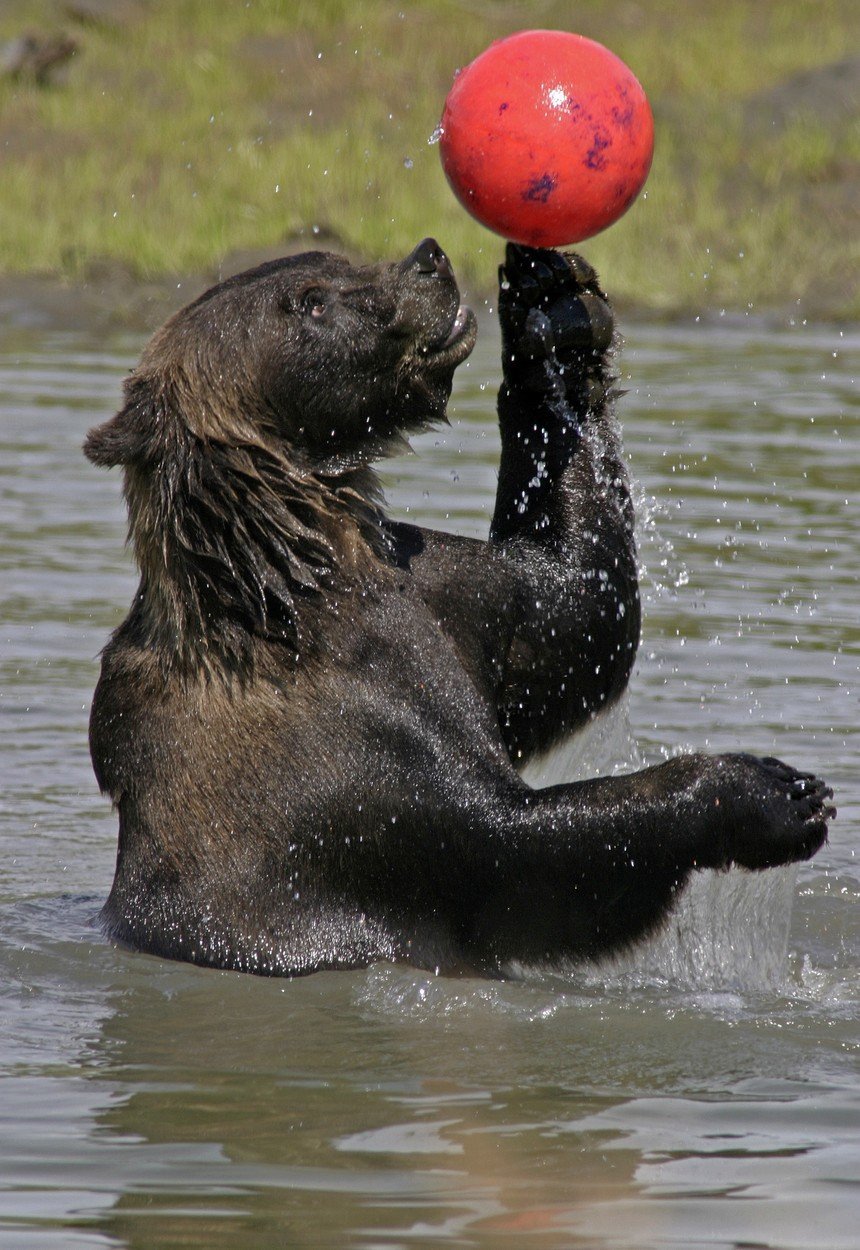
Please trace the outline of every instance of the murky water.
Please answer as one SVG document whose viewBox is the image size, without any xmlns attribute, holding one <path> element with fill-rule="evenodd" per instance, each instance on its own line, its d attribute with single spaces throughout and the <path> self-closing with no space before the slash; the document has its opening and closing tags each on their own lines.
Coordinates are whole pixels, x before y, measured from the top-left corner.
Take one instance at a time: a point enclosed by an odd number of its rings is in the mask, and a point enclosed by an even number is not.
<svg viewBox="0 0 860 1250">
<path fill-rule="evenodd" d="M 819 768 L 835 785 L 840 812 L 829 847 L 795 873 L 705 881 L 662 941 L 622 966 L 498 983 L 441 979 L 387 966 L 287 983 L 193 969 L 111 949 L 89 923 L 111 880 L 116 826 L 90 775 L 85 729 L 99 650 L 133 593 L 117 479 L 91 469 L 78 452 L 86 428 L 115 409 L 120 381 L 141 343 L 10 327 L 0 330 L 0 846 L 0 1246 L 24 1250 L 73 1247 L 523 1247 L 856 1247 L 860 1213 L 858 749 L 860 419 L 855 403 L 860 337 L 826 329 L 718 324 L 630 327 L 623 361 L 625 444 L 638 485 L 646 610 L 644 640 L 627 710 L 596 730 L 584 749 L 592 768 L 656 759 L 683 746 L 753 749 Z M 497 447 L 492 418 L 495 344 L 485 328 L 484 344 L 460 379 L 452 429 L 417 440 L 418 455 L 388 466 L 391 505 L 425 523 L 482 534 L 491 508 Z"/>
</svg>

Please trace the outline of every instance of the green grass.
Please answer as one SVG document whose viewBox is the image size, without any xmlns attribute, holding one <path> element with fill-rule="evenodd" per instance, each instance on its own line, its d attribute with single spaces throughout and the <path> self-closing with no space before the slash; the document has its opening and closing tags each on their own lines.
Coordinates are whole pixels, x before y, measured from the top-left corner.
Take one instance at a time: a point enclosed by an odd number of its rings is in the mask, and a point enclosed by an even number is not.
<svg viewBox="0 0 860 1250">
<path fill-rule="evenodd" d="M 495 38 L 528 25 L 574 28 L 608 44 L 633 67 L 649 94 L 657 121 L 657 150 L 646 196 L 612 229 L 583 246 L 616 296 L 655 309 L 783 305 L 829 292 L 829 312 L 858 312 L 860 299 L 848 276 L 859 260 L 853 198 L 843 189 L 860 164 L 860 141 L 847 122 L 806 115 L 780 128 L 757 123 L 750 100 L 794 74 L 848 56 L 856 30 L 856 0 L 728 0 L 712 6 L 689 0 L 582 0 L 577 4 L 514 4 L 498 0 L 379 2 L 324 0 L 147 0 L 121 26 L 75 26 L 49 0 L 7 0 L 0 10 L 0 40 L 27 30 L 70 30 L 82 45 L 64 80 L 50 87 L 0 82 L 0 272 L 55 274 L 77 281 L 108 261 L 140 277 L 213 272 L 238 252 L 335 239 L 343 250 L 367 258 L 403 254 L 428 232 L 437 235 L 472 291 L 490 291 L 502 243 L 466 216 L 447 187 L 431 137 L 454 72 Z"/>
</svg>

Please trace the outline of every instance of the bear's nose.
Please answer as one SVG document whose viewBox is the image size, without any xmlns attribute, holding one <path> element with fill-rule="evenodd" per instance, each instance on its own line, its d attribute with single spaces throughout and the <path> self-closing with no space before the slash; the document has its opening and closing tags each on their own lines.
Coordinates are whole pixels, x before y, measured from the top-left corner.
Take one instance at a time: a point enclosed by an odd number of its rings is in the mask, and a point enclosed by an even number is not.
<svg viewBox="0 0 860 1250">
<path fill-rule="evenodd" d="M 434 238 L 428 237 L 423 240 L 404 261 L 402 266 L 405 271 L 415 268 L 421 273 L 428 274 L 437 273 L 446 278 L 453 277 L 453 272 L 449 261 L 446 255 Z"/>
</svg>

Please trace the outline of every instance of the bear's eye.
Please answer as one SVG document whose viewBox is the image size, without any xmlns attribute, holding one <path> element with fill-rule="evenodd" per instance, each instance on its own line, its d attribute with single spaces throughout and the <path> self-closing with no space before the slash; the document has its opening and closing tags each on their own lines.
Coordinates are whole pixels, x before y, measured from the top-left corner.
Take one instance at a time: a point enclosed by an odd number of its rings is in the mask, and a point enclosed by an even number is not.
<svg viewBox="0 0 860 1250">
<path fill-rule="evenodd" d="M 323 318 L 327 312 L 329 300 L 329 293 L 321 288 L 311 288 L 302 295 L 300 303 L 301 311 L 316 320 Z"/>
</svg>

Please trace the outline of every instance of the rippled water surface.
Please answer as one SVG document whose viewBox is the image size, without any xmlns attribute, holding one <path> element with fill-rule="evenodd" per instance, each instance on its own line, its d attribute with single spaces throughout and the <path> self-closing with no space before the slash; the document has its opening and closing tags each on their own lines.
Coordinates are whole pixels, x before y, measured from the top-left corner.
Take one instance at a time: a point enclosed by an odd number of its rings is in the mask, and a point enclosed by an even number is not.
<svg viewBox="0 0 860 1250">
<path fill-rule="evenodd" d="M 690 746 L 752 749 L 816 767 L 835 785 L 840 812 L 829 847 L 795 872 L 701 880 L 664 936 L 623 965 L 496 983 L 443 979 L 382 965 L 354 974 L 323 974 L 293 983 L 199 970 L 112 949 L 89 923 L 112 879 L 116 823 L 91 778 L 85 732 L 99 649 L 133 594 L 117 477 L 92 470 L 78 452 L 86 428 L 111 413 L 141 341 L 0 326 L 0 1203 L 0 1247 L 18 1250 L 69 1247 L 611 1247 L 809 1247 L 854 1250 L 860 1225 L 858 747 L 860 421 L 855 401 L 860 337 L 828 328 L 716 324 L 679 327 L 632 325 L 622 361 L 625 443 L 637 484 L 646 611 L 643 644 L 627 708 L 592 733 L 571 769 L 624 767 Z M 386 466 L 391 507 L 423 523 L 483 534 L 494 493 L 496 346 L 488 326 L 475 357 L 460 377 L 450 429 L 416 440 L 417 455 Z"/>
</svg>

